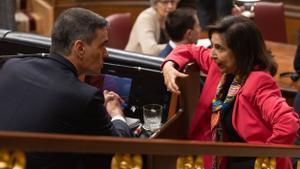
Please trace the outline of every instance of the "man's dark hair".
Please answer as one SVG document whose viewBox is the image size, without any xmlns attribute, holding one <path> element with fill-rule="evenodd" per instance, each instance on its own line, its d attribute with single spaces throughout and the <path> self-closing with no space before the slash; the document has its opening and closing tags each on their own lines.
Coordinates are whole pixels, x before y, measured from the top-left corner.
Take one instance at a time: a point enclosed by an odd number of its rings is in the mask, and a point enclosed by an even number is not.
<svg viewBox="0 0 300 169">
<path fill-rule="evenodd" d="M 270 51 L 266 47 L 264 40 L 261 33 L 255 24 L 252 20 L 243 16 L 227 16 L 219 21 L 214 25 L 208 26 L 208 35 L 210 40 L 213 33 L 218 33 L 223 36 L 227 44 L 228 48 L 230 48 L 235 56 L 237 69 L 237 73 L 242 79 L 248 76 L 250 72 L 257 68 L 263 70 L 270 72 L 274 76 L 277 70 L 277 65 Z"/>
<path fill-rule="evenodd" d="M 51 47 L 50 51 L 58 53 L 64 55 L 69 55 L 72 46 L 76 40 L 81 40 L 89 44 L 92 42 L 95 37 L 95 33 L 97 28 L 103 28 L 107 26 L 107 21 L 101 16 L 93 12 L 86 9 L 80 8 L 70 8 L 59 15 L 54 25 L 51 36 L 52 40 Z"/>
<path fill-rule="evenodd" d="M 191 8 L 183 7 L 185 8 L 179 8 L 174 11 L 169 13 L 166 19 L 166 30 L 171 40 L 175 42 L 179 42 L 179 41 L 183 40 L 184 35 L 187 30 L 189 29 L 193 29 L 196 21 L 194 16 L 197 14 L 195 10 Z"/>
</svg>

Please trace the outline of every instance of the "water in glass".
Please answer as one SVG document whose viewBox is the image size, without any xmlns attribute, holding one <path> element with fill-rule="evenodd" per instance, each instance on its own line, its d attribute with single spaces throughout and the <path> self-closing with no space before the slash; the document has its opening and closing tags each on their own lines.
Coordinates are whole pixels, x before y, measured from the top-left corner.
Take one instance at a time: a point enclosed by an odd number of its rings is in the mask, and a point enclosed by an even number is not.
<svg viewBox="0 0 300 169">
<path fill-rule="evenodd" d="M 162 116 L 162 106 L 158 104 L 148 104 L 143 106 L 143 110 L 144 124 L 144 128 L 153 131 L 155 131 L 160 128 L 161 124 Z"/>
</svg>

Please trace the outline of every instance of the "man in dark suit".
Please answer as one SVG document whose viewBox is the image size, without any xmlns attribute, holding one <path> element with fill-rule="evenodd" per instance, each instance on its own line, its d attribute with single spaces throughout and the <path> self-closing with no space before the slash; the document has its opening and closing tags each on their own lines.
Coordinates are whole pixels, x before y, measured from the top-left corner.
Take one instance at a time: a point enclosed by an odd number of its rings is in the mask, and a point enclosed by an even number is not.
<svg viewBox="0 0 300 169">
<path fill-rule="evenodd" d="M 166 20 L 166 30 L 171 40 L 169 42 L 165 48 L 160 52 L 159 56 L 164 58 L 165 57 L 178 45 L 183 44 L 191 44 L 196 43 L 196 41 L 200 38 L 201 28 L 199 24 L 199 20 L 197 16 L 197 14 L 195 10 L 190 8 L 179 8 L 174 11 L 169 13 Z"/>
<path fill-rule="evenodd" d="M 92 135 L 123 136 L 130 136 L 130 132 L 123 115 L 121 106 L 122 99 L 115 92 L 103 91 L 104 99 L 101 93 L 95 88 L 79 80 L 78 76 L 83 74 L 92 73 L 99 73 L 103 64 L 103 60 L 107 54 L 105 46 L 108 40 L 107 23 L 104 18 L 88 10 L 80 8 L 71 8 L 62 13 L 56 20 L 51 36 L 52 40 L 50 56 L 42 58 L 30 57 L 9 59 L 3 66 L 0 72 L 0 92 L 2 97 L 0 97 L 0 130 L 28 131 L 37 132 Z M 75 169 L 80 168 L 100 168 L 101 156 L 95 155 L 78 154 L 56 153 L 27 153 L 27 164 L 26 168 L 35 169 L 62 169 L 70 168 Z"/>
</svg>

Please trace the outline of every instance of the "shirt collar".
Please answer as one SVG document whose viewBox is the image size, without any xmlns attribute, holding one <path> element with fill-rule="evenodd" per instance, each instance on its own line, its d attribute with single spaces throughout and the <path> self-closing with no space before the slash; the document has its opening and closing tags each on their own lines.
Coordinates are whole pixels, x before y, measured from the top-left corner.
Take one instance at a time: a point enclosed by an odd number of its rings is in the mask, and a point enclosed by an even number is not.
<svg viewBox="0 0 300 169">
<path fill-rule="evenodd" d="M 171 40 L 170 39 L 169 44 L 173 49 L 176 47 L 176 44 Z"/>
<path fill-rule="evenodd" d="M 51 52 L 49 58 L 50 58 L 62 64 L 72 71 L 76 77 L 78 77 L 78 73 L 76 67 L 67 59 L 63 56 L 57 53 L 53 52 Z"/>
</svg>

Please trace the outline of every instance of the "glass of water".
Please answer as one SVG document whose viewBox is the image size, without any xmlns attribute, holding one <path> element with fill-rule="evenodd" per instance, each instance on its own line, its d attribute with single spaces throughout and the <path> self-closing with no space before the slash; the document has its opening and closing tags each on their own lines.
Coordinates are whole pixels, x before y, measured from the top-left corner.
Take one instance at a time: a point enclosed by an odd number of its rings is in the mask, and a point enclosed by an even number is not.
<svg viewBox="0 0 300 169">
<path fill-rule="evenodd" d="M 162 105 L 156 104 L 148 104 L 143 106 L 143 112 L 144 124 L 144 128 L 153 132 L 157 130 L 161 127 L 162 113 L 163 108 Z"/>
</svg>

